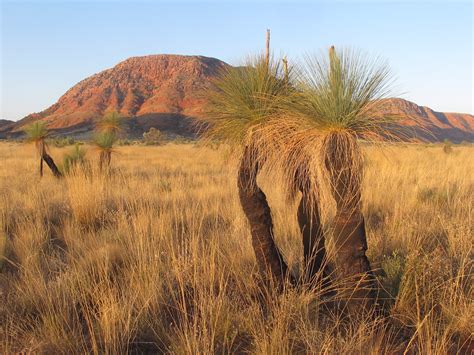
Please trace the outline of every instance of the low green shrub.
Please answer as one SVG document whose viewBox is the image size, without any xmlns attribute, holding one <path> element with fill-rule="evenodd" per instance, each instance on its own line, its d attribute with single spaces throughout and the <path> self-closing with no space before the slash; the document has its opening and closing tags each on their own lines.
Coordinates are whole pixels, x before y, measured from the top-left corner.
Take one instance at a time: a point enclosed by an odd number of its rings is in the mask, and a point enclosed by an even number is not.
<svg viewBox="0 0 474 355">
<path fill-rule="evenodd" d="M 85 149 L 78 144 L 77 143 L 69 152 L 64 155 L 63 159 L 63 163 L 61 169 L 64 174 L 71 173 L 72 169 L 78 166 L 84 166 L 86 163 L 86 159 L 85 157 L 86 153 Z"/>
</svg>

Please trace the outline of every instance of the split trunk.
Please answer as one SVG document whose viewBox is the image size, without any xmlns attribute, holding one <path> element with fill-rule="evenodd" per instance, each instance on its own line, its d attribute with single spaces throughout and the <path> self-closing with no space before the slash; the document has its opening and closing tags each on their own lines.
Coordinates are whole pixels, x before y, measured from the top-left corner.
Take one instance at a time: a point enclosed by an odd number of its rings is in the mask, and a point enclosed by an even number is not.
<svg viewBox="0 0 474 355">
<path fill-rule="evenodd" d="M 245 147 L 241 160 L 238 175 L 238 185 L 240 201 L 244 212 L 250 224 L 253 248 L 260 271 L 266 281 L 273 282 L 278 287 L 282 287 L 287 279 L 291 282 L 292 280 L 288 267 L 284 260 L 282 255 L 275 243 L 273 235 L 273 224 L 271 215 L 271 211 L 264 193 L 257 184 L 257 177 L 259 170 L 259 165 L 255 160 L 251 147 Z"/>
</svg>

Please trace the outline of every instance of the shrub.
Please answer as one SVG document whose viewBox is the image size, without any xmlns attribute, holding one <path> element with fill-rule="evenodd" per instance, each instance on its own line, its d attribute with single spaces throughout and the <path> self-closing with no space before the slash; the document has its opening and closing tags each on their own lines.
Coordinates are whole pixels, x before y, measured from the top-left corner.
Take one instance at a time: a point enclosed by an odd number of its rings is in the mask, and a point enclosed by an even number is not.
<svg viewBox="0 0 474 355">
<path fill-rule="evenodd" d="M 81 165 L 79 166 L 83 166 L 86 162 L 85 155 L 86 155 L 86 151 L 78 144 L 76 144 L 72 150 L 66 154 L 63 158 L 62 172 L 66 174 L 70 172 L 75 167 Z"/>
<path fill-rule="evenodd" d="M 76 144 L 76 142 L 74 138 L 70 137 L 57 137 L 52 140 L 52 143 L 54 146 L 59 148 Z"/>
<path fill-rule="evenodd" d="M 443 149 L 444 153 L 448 154 L 452 153 L 453 149 L 451 140 L 445 139 L 443 143 Z"/>
<path fill-rule="evenodd" d="M 127 139 L 119 139 L 116 144 L 119 146 L 128 146 L 132 145 L 133 142 L 131 140 Z"/>
<path fill-rule="evenodd" d="M 143 139 L 146 145 L 160 145 L 164 144 L 165 138 L 166 138 L 164 134 L 157 129 L 153 127 L 151 128 L 150 128 L 148 132 L 143 133 Z"/>
<path fill-rule="evenodd" d="M 394 298 L 398 295 L 403 276 L 405 270 L 406 258 L 398 252 L 394 251 L 390 256 L 384 256 L 384 259 L 381 264 L 384 274 L 381 278 L 384 287 L 383 288 L 389 295 L 389 296 Z"/>
</svg>

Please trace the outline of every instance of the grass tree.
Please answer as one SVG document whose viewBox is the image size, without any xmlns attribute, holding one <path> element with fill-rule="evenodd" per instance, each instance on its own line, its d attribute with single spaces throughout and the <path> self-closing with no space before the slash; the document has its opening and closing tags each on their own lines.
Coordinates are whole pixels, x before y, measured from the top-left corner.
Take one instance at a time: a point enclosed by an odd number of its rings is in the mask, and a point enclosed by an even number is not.
<svg viewBox="0 0 474 355">
<path fill-rule="evenodd" d="M 210 126 L 206 131 L 207 138 L 222 140 L 235 147 L 239 147 L 241 152 L 237 178 L 240 202 L 251 228 L 252 244 L 260 271 L 266 280 L 270 280 L 281 286 L 287 278 L 291 277 L 288 267 L 274 239 L 271 211 L 265 194 L 257 183 L 257 177 L 269 153 L 261 142 L 258 131 L 277 111 L 277 97 L 286 95 L 288 88 L 284 80 L 281 65 L 271 60 L 267 56 L 251 60 L 243 67 L 225 69 L 214 83 L 213 88 L 209 93 L 209 109 L 205 123 Z"/>
<path fill-rule="evenodd" d="M 112 111 L 103 116 L 96 124 L 95 128 L 97 132 L 106 132 L 115 134 L 117 136 L 124 131 L 124 118 L 116 111 Z"/>
<path fill-rule="evenodd" d="M 25 128 L 24 132 L 26 133 L 28 141 L 34 143 L 38 152 L 40 159 L 39 171 L 41 178 L 43 175 L 43 160 L 47 164 L 50 169 L 55 177 L 61 177 L 62 175 L 51 156 L 48 154 L 47 149 L 46 138 L 50 135 L 47 129 L 46 122 L 42 121 L 36 121 Z"/>
<path fill-rule="evenodd" d="M 273 147 L 272 151 L 276 153 L 276 158 L 277 166 L 282 163 L 281 169 L 286 172 L 289 179 L 285 185 L 290 195 L 294 195 L 298 189 L 301 193 L 301 197 L 297 212 L 297 217 L 298 223 L 303 239 L 303 246 L 304 266 L 303 281 L 307 286 L 327 289 L 330 283 L 326 254 L 324 230 L 321 221 L 318 196 L 314 193 L 317 185 L 308 169 L 309 165 L 309 157 L 307 153 L 303 151 L 298 151 L 298 147 L 294 150 L 290 148 L 286 151 L 289 156 L 300 156 L 298 163 L 293 166 L 294 171 L 283 162 L 287 159 L 282 159 L 281 149 Z M 293 100 L 295 89 L 293 83 L 290 83 L 290 78 L 287 58 L 285 56 L 282 60 L 284 71 L 284 78 L 285 82 L 288 87 L 288 95 L 283 97 L 283 107 Z M 270 138 L 272 142 L 275 136 L 272 134 Z M 277 143 L 285 142 L 284 138 Z M 293 76 L 297 78 L 298 74 Z"/>
<path fill-rule="evenodd" d="M 117 136 L 112 132 L 97 132 L 94 136 L 93 143 L 99 152 L 99 167 L 100 171 L 104 171 L 110 168 L 111 156 L 114 150 L 113 148 L 115 143 L 117 140 Z"/>
<path fill-rule="evenodd" d="M 93 143 L 99 151 L 99 168 L 102 172 L 110 167 L 111 160 L 111 156 L 113 152 L 113 147 L 117 140 L 119 135 L 124 129 L 124 119 L 120 114 L 114 111 L 115 112 L 110 112 L 100 119 L 96 124 L 96 132 L 94 136 Z"/>
<path fill-rule="evenodd" d="M 282 113 L 273 123 L 268 125 L 268 135 L 278 133 L 284 143 L 280 145 L 280 156 L 284 157 L 284 167 L 290 176 L 301 184 L 316 181 L 313 175 L 323 176 L 329 187 L 336 204 L 336 213 L 332 226 L 334 246 L 336 250 L 335 261 L 341 297 L 349 297 L 348 307 L 358 310 L 360 306 L 373 304 L 376 294 L 375 280 L 366 254 L 367 242 L 364 218 L 361 209 L 362 155 L 358 139 L 373 140 L 391 135 L 389 128 L 397 127 L 392 117 L 385 117 L 382 113 L 383 98 L 388 94 L 391 81 L 391 75 L 386 64 L 377 60 L 371 60 L 355 52 L 349 50 L 338 52 L 332 46 L 328 56 L 308 57 L 301 69 L 301 74 L 291 97 L 284 100 Z M 307 187 L 313 190 L 307 195 L 314 199 L 318 194 L 311 185 Z"/>
</svg>

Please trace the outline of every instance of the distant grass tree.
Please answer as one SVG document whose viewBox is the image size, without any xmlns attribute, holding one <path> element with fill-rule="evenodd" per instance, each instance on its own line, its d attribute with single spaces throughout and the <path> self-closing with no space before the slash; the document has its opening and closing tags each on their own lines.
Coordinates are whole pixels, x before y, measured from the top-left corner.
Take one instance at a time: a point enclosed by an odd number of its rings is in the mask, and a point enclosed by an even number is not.
<svg viewBox="0 0 474 355">
<path fill-rule="evenodd" d="M 125 123 L 124 119 L 118 112 L 114 111 L 106 114 L 97 122 L 95 127 L 97 132 L 107 132 L 112 133 L 118 136 L 120 134 L 124 131 Z"/>
<path fill-rule="evenodd" d="M 99 152 L 99 166 L 100 172 L 110 168 L 111 161 L 111 157 L 114 150 L 113 148 L 115 143 L 117 142 L 117 137 L 114 133 L 110 132 L 99 132 L 94 135 L 93 143 Z"/>
<path fill-rule="evenodd" d="M 100 119 L 96 124 L 96 132 L 93 139 L 93 143 L 99 151 L 99 169 L 103 171 L 110 168 L 111 158 L 113 151 L 113 145 L 117 142 L 119 134 L 123 132 L 125 123 L 123 118 L 118 112 L 110 112 Z"/>
<path fill-rule="evenodd" d="M 24 132 L 26 133 L 28 141 L 34 143 L 38 152 L 40 159 L 39 171 L 41 178 L 43 175 L 43 160 L 47 164 L 50 169 L 55 177 L 61 177 L 62 175 L 51 156 L 48 154 L 47 149 L 46 139 L 49 135 L 46 122 L 42 121 L 37 121 L 25 127 Z"/>
</svg>

